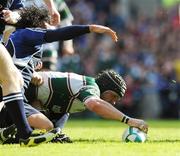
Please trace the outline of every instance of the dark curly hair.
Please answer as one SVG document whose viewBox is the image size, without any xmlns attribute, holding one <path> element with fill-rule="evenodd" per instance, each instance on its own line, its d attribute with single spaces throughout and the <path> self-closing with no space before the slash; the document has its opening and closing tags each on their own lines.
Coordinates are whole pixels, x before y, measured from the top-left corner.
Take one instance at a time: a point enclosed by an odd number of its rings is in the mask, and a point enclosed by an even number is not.
<svg viewBox="0 0 180 156">
<path fill-rule="evenodd" d="M 39 8 L 37 6 L 33 5 L 32 6 L 23 8 L 20 13 L 21 18 L 20 18 L 16 24 L 16 27 L 20 28 L 24 28 L 29 27 L 29 28 L 42 27 L 44 26 L 44 22 L 45 22 L 49 23 L 50 21 L 50 16 L 48 11 L 47 8 L 43 7 Z"/>
<path fill-rule="evenodd" d="M 98 74 L 96 78 L 95 79 L 95 80 L 98 85 L 100 89 L 101 94 L 102 93 L 108 90 L 111 90 L 115 92 L 121 97 L 123 97 L 125 93 L 126 89 L 126 84 L 123 78 L 118 74 L 115 71 L 111 70 L 105 70 Z"/>
</svg>

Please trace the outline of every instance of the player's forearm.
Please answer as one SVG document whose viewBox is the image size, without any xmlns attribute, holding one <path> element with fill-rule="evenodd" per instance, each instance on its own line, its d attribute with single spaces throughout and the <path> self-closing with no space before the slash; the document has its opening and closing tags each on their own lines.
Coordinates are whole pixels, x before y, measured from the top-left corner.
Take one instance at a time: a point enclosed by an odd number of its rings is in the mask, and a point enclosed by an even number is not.
<svg viewBox="0 0 180 156">
<path fill-rule="evenodd" d="M 116 120 L 122 121 L 125 116 L 126 118 L 126 115 L 115 108 L 110 104 L 100 99 L 96 99 L 98 100 L 94 100 L 95 104 L 89 104 L 85 105 L 89 108 L 88 109 L 94 112 L 104 118 Z"/>
<path fill-rule="evenodd" d="M 53 0 L 44 0 L 44 2 L 47 6 L 50 12 L 54 9 L 56 8 L 54 4 Z"/>
<path fill-rule="evenodd" d="M 60 15 L 57 9 L 56 8 L 54 3 L 53 0 L 44 0 L 44 1 L 46 4 L 50 13 L 51 17 L 51 22 L 50 20 L 51 25 L 56 26 L 60 24 Z"/>
<path fill-rule="evenodd" d="M 60 28 L 53 30 L 47 30 L 47 31 L 44 37 L 44 41 L 48 43 L 61 40 L 67 40 L 72 39 L 79 36 L 83 35 L 90 32 L 89 27 L 90 26 L 82 25 L 75 25 L 71 26 Z"/>
<path fill-rule="evenodd" d="M 114 31 L 108 27 L 100 25 L 90 24 L 92 25 L 89 25 L 90 32 L 98 33 L 105 34 L 111 37 L 113 41 L 117 42 L 118 40 L 118 38 L 115 31 Z"/>
<path fill-rule="evenodd" d="M 85 102 L 86 107 L 90 110 L 96 113 L 102 117 L 115 120 L 118 120 L 129 125 L 129 126 L 136 127 L 146 132 L 148 131 L 148 127 L 147 123 L 142 120 L 133 118 L 131 118 L 127 116 L 115 108 L 110 104 L 109 103 L 104 101 L 100 99 L 87 99 Z"/>
</svg>

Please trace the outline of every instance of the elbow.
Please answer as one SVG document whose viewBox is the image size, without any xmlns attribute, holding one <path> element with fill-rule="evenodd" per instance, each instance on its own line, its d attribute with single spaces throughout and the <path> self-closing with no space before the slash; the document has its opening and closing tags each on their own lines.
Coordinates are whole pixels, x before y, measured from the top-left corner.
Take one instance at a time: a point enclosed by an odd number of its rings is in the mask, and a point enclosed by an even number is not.
<svg viewBox="0 0 180 156">
<path fill-rule="evenodd" d="M 99 109 L 100 105 L 101 104 L 97 101 L 99 100 L 91 99 L 93 100 L 89 100 L 86 104 L 86 106 L 90 111 L 95 112 Z"/>
</svg>

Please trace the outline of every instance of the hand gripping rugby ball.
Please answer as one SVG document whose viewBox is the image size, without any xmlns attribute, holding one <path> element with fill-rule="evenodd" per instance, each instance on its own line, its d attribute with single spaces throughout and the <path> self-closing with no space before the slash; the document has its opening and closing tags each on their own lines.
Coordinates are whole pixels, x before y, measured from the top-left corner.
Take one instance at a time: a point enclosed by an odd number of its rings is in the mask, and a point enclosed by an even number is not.
<svg viewBox="0 0 180 156">
<path fill-rule="evenodd" d="M 122 136 L 122 141 L 127 142 L 137 142 L 141 143 L 145 142 L 147 138 L 147 134 L 140 130 L 140 129 L 133 127 L 129 127 L 126 129 L 125 130 Z"/>
</svg>

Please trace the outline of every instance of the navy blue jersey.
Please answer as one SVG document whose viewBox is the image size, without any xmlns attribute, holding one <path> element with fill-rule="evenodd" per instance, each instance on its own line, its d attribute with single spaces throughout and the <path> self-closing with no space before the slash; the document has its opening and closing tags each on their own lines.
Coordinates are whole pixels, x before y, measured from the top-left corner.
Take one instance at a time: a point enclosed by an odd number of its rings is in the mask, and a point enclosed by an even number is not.
<svg viewBox="0 0 180 156">
<path fill-rule="evenodd" d="M 11 35 L 6 45 L 6 47 L 8 50 L 11 56 L 14 58 L 14 57 L 20 59 L 30 56 L 37 53 L 41 51 L 42 45 L 44 42 L 44 36 L 46 32 L 46 30 L 40 29 L 35 29 L 27 28 L 25 29 L 18 29 L 13 33 Z"/>
<path fill-rule="evenodd" d="M 62 28 L 51 30 L 36 28 L 31 29 L 33 28 L 18 29 L 13 33 L 10 35 L 9 39 L 5 45 L 7 49 L 12 57 L 13 61 L 18 68 L 21 72 L 23 76 L 24 80 L 24 88 L 25 90 L 28 86 L 32 76 L 33 71 L 37 64 L 41 59 L 42 53 L 42 46 L 44 43 L 48 43 L 60 40 L 68 40 L 73 38 L 90 32 L 89 30 L 89 26 L 83 26 L 73 25 L 75 26 L 70 26 Z"/>
<path fill-rule="evenodd" d="M 41 49 L 43 44 L 46 43 L 50 43 L 55 41 L 64 40 L 68 40 L 73 38 L 90 32 L 89 29 L 89 27 L 87 26 L 81 25 L 83 26 L 73 25 L 75 26 L 70 26 L 62 28 L 60 28 L 52 30 L 37 28 L 32 28 L 18 29 L 10 35 L 9 39 L 6 45 L 6 47 L 10 53 L 13 58 L 15 57 L 16 58 L 21 59 L 35 54 L 39 52 L 40 52 Z"/>
<path fill-rule="evenodd" d="M 24 7 L 23 2 L 22 4 L 22 0 L 9 0 L 7 4 L 7 7 L 11 10 L 19 9 L 20 8 Z"/>
<path fill-rule="evenodd" d="M 0 12 L 4 9 L 15 10 L 23 7 L 23 5 L 22 0 L 1 0 L 0 3 Z M 5 23 L 6 24 L 2 18 L 2 14 L 0 14 L 0 36 L 2 34 L 5 27 Z"/>
<path fill-rule="evenodd" d="M 41 55 L 42 50 L 41 50 L 43 42 L 44 35 L 46 31 L 35 29 L 19 29 L 13 33 L 10 37 L 7 43 L 6 47 L 12 57 L 13 61 L 18 68 L 21 72 L 23 76 L 24 80 L 24 88 L 25 90 L 28 86 L 35 68 L 36 64 L 40 61 L 41 57 L 42 53 Z"/>
</svg>

